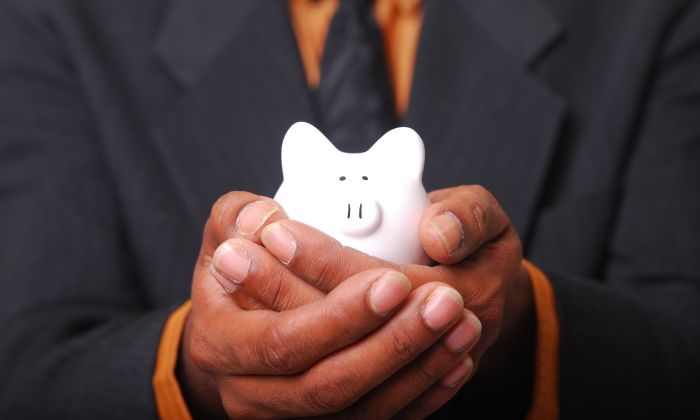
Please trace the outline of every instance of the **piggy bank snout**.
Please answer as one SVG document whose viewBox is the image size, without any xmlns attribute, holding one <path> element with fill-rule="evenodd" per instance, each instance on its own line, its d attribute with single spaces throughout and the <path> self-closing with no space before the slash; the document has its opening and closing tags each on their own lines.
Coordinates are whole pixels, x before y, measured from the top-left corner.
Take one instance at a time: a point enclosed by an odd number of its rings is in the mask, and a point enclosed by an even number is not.
<svg viewBox="0 0 700 420">
<path fill-rule="evenodd" d="M 351 237 L 362 237 L 370 235 L 378 229 L 381 224 L 382 214 L 381 207 L 377 201 L 373 199 L 359 197 L 355 198 L 348 197 L 345 203 L 337 208 L 335 216 L 341 227 L 340 231 L 344 234 Z"/>
</svg>

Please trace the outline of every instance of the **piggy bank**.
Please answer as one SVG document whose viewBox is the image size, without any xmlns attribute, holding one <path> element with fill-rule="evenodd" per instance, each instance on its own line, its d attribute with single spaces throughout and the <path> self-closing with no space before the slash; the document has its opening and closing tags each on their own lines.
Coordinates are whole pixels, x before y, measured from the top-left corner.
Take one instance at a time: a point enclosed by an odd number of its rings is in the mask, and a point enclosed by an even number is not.
<svg viewBox="0 0 700 420">
<path fill-rule="evenodd" d="M 333 237 L 343 244 L 379 258 L 400 264 L 408 263 L 427 264 L 429 259 L 424 252 L 419 239 L 418 228 L 420 219 L 429 202 L 422 180 L 424 161 L 424 146 L 420 137 L 414 130 L 404 127 L 394 129 L 386 133 L 365 153 L 346 153 L 339 151 L 315 126 L 299 121 L 290 127 L 283 140 L 281 156 L 282 160 L 283 181 L 274 198 L 282 205 L 290 219 L 296 220 L 316 228 Z"/>
</svg>

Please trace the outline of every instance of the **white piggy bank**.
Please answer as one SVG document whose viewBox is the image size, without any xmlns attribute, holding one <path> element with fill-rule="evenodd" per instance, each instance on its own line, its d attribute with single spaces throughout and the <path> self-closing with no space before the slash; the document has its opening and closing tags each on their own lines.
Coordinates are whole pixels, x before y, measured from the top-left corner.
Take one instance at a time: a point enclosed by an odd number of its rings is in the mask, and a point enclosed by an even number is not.
<svg viewBox="0 0 700 420">
<path fill-rule="evenodd" d="M 344 245 L 352 247 L 376 257 L 400 264 L 408 263 L 427 264 L 429 260 L 421 247 L 418 231 L 419 221 L 429 202 L 422 180 L 424 161 L 424 145 L 419 135 L 412 129 L 403 127 L 390 130 L 365 153 L 346 153 L 339 151 L 316 127 L 304 122 L 298 122 L 290 127 L 283 140 L 281 155 L 282 159 L 283 181 L 274 198 L 283 206 L 289 218 L 312 226 L 335 238 Z"/>
</svg>

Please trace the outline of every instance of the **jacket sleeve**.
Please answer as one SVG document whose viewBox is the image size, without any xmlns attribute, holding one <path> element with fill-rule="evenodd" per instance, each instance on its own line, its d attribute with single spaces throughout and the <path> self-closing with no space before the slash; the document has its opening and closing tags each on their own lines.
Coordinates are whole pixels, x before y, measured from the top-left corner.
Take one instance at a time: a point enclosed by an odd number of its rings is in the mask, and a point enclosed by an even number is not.
<svg viewBox="0 0 700 420">
<path fill-rule="evenodd" d="M 614 418 L 616 413 L 627 418 L 698 418 L 700 407 L 696 402 L 700 388 L 700 20 L 700 2 L 688 2 L 690 6 L 670 29 L 663 44 L 648 92 L 648 99 L 641 110 L 640 124 L 633 139 L 628 165 L 622 173 L 622 190 L 616 219 L 611 227 L 606 262 L 599 279 L 578 279 L 564 273 L 546 272 L 554 288 L 561 326 L 560 405 L 562 418 L 591 418 L 603 414 Z"/>
<path fill-rule="evenodd" d="M 60 37 L 28 12 L 37 3 L 33 1 L 12 2 L 0 1 L 0 300 L 0 418 L 152 418 L 156 416 L 151 381 L 157 344 L 164 322 L 172 308 L 154 309 L 146 297 L 125 237 L 119 210 L 120 204 L 112 186 L 97 144 L 88 108 L 81 98 L 81 88 L 74 74 L 75 68 L 61 49 Z"/>
</svg>

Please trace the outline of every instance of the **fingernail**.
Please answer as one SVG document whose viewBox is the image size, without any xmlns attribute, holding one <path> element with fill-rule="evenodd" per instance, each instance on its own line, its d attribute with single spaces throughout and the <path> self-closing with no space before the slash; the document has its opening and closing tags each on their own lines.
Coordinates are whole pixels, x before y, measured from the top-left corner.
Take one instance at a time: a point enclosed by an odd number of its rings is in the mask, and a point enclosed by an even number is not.
<svg viewBox="0 0 700 420">
<path fill-rule="evenodd" d="M 249 236 L 255 234 L 258 230 L 269 218 L 280 209 L 264 201 L 256 201 L 245 206 L 240 212 L 236 223 L 237 229 L 241 234 Z"/>
<path fill-rule="evenodd" d="M 214 274 L 216 278 L 225 290 L 231 292 L 236 286 L 244 281 L 250 269 L 251 262 L 250 258 L 244 249 L 236 246 L 232 246 L 227 243 L 222 243 L 215 252 L 212 266 L 214 270 Z"/>
<path fill-rule="evenodd" d="M 458 251 L 462 244 L 464 239 L 464 231 L 460 220 L 453 213 L 448 211 L 433 218 L 430 222 L 431 227 L 433 228 L 443 244 L 447 253 L 451 255 Z"/>
<path fill-rule="evenodd" d="M 472 374 L 474 366 L 472 358 L 468 355 L 463 361 L 456 366 L 442 378 L 441 382 L 444 385 L 451 388 L 457 386 L 461 382 L 468 378 Z"/>
<path fill-rule="evenodd" d="M 296 251 L 297 245 L 296 241 L 289 231 L 278 224 L 272 224 L 263 229 L 261 236 L 262 241 L 265 247 L 276 256 L 279 260 L 285 264 L 289 264 L 294 256 Z"/>
<path fill-rule="evenodd" d="M 381 276 L 372 286 L 370 290 L 369 297 L 370 306 L 375 314 L 382 316 L 387 315 L 401 303 L 409 293 L 411 289 L 411 284 L 409 280 L 404 274 L 394 271 L 389 271 Z"/>
<path fill-rule="evenodd" d="M 445 343 L 450 350 L 456 353 L 471 349 L 477 342 L 480 336 L 482 327 L 480 322 L 476 316 L 471 313 L 468 313 L 463 320 L 458 323 L 445 337 Z"/>
<path fill-rule="evenodd" d="M 458 315 L 462 313 L 463 307 L 463 301 L 461 296 L 455 289 L 447 287 L 439 287 L 430 296 L 423 310 L 423 317 L 428 327 L 435 331 L 440 331 L 449 325 Z"/>
<path fill-rule="evenodd" d="M 238 286 L 231 280 L 221 274 L 217 272 L 213 264 L 209 268 L 210 273 L 224 290 L 229 294 L 233 293 Z"/>
</svg>

